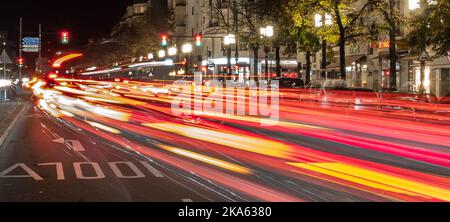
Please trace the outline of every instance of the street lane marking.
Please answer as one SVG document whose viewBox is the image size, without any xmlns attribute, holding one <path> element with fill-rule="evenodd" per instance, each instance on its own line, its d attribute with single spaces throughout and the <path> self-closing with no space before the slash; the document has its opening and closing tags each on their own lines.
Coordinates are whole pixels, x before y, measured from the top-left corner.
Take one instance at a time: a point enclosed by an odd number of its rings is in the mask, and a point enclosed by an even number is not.
<svg viewBox="0 0 450 222">
<path fill-rule="evenodd" d="M 77 152 L 84 152 L 85 150 L 85 149 L 81 143 L 80 141 L 76 140 L 66 140 L 63 138 L 59 138 L 54 140 L 53 141 L 53 142 L 62 144 L 66 144 L 68 147 Z"/>
<path fill-rule="evenodd" d="M 148 170 L 156 177 L 159 178 L 163 178 L 164 176 L 161 172 L 152 166 L 147 162 L 145 161 L 141 161 L 141 164 Z"/>
<path fill-rule="evenodd" d="M 115 176 L 122 179 L 136 179 L 149 177 L 135 164 L 137 163 L 122 161 L 118 161 L 105 163 L 113 172 L 108 174 L 108 176 Z M 77 162 L 73 163 L 76 179 L 85 180 L 92 180 L 105 179 L 106 175 L 99 163 L 93 162 Z M 18 163 L 5 170 L 0 172 L 0 179 L 5 178 L 32 178 L 37 181 L 45 180 L 39 174 L 24 163 Z M 54 162 L 50 163 L 39 163 L 32 166 L 45 167 L 55 167 L 56 175 L 56 179 L 59 181 L 63 181 L 67 179 L 62 162 Z M 154 176 L 160 178 L 165 177 L 162 173 L 146 162 L 142 160 L 141 164 Z M 87 172 L 91 172 L 95 175 L 87 176 Z M 17 173 L 19 169 L 20 170 L 24 171 L 24 174 Z M 125 175 L 125 171 L 132 175 Z M 129 171 L 123 167 L 128 167 Z M 12 175 L 13 171 L 17 174 Z"/>
<path fill-rule="evenodd" d="M 348 165 L 339 163 L 289 163 L 290 165 L 324 174 L 341 179 L 371 187 L 392 192 L 404 194 L 412 196 L 417 196 L 430 197 L 446 201 L 450 201 L 450 190 L 414 181 L 400 178 L 394 176 Z"/>
<path fill-rule="evenodd" d="M 145 175 L 138 169 L 136 165 L 130 162 L 110 162 L 109 165 L 112 170 L 118 178 L 130 179 L 145 178 Z M 135 175 L 131 176 L 125 176 L 118 166 L 119 164 L 129 166 L 127 167 L 133 171 Z"/>
<path fill-rule="evenodd" d="M 194 202 L 192 199 L 182 199 L 182 202 L 189 203 Z"/>
<path fill-rule="evenodd" d="M 18 163 L 0 173 L 0 178 L 32 178 L 37 181 L 40 181 L 45 180 L 35 172 L 25 164 L 23 163 Z M 19 167 L 27 173 L 27 175 L 6 175 L 13 171 Z"/>
<path fill-rule="evenodd" d="M 76 162 L 78 163 L 73 163 L 76 176 L 77 179 L 87 180 L 91 180 L 102 179 L 106 178 L 105 174 L 103 172 L 98 163 L 90 162 Z M 94 170 L 96 174 L 95 176 L 86 176 L 84 175 L 81 167 L 83 165 L 90 165 Z"/>
<path fill-rule="evenodd" d="M 64 172 L 63 165 L 61 162 L 57 162 L 55 163 L 42 163 L 37 165 L 40 166 L 54 166 L 56 167 L 57 179 L 58 180 L 65 180 L 65 176 Z"/>
</svg>

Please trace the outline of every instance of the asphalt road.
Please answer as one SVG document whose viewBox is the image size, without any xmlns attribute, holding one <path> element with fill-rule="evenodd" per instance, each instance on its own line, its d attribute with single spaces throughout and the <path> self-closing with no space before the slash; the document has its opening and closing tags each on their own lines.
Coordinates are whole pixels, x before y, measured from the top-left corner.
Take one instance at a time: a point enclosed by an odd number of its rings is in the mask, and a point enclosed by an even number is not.
<svg viewBox="0 0 450 222">
<path fill-rule="evenodd" d="M 127 95 L 105 97 L 96 93 L 83 102 L 74 90 L 55 95 L 53 91 L 44 92 L 43 98 L 38 101 L 29 101 L 13 126 L 13 130 L 0 148 L 0 201 L 28 201 L 37 202 L 56 201 L 79 202 L 127 201 L 140 202 L 185 202 L 312 201 L 316 202 L 339 201 L 450 201 L 449 145 L 448 138 L 449 127 L 446 121 L 436 122 L 434 115 L 418 120 L 418 115 L 412 118 L 400 112 L 390 113 L 378 110 L 363 110 L 353 111 L 336 107 L 324 108 L 314 103 L 281 101 L 281 118 L 275 126 L 263 126 L 253 118 L 209 116 L 175 118 L 171 115 L 162 97 L 151 97 L 155 102 L 144 103 L 124 99 Z M 99 102 L 93 103 L 91 98 L 97 98 Z"/>
<path fill-rule="evenodd" d="M 0 170 L 13 169 L 0 178 L 0 201 L 23 201 L 40 202 L 44 201 L 91 202 L 115 201 L 152 202 L 190 202 L 221 201 L 240 200 L 236 198 L 226 198 L 219 189 L 213 191 L 211 187 L 203 187 L 201 179 L 159 165 L 148 158 L 122 150 L 97 138 L 74 131 L 64 123 L 50 118 L 29 103 L 23 115 L 16 124 L 13 131 L 0 149 Z M 74 148 L 73 143 L 66 140 L 80 141 L 82 148 Z M 120 172 L 115 173 L 110 165 L 115 163 Z M 85 163 L 80 165 L 81 170 L 76 171 L 76 163 Z M 92 164 L 98 164 L 97 173 Z M 138 169 L 133 171 L 133 167 Z M 61 143 L 62 139 L 66 141 Z"/>
</svg>

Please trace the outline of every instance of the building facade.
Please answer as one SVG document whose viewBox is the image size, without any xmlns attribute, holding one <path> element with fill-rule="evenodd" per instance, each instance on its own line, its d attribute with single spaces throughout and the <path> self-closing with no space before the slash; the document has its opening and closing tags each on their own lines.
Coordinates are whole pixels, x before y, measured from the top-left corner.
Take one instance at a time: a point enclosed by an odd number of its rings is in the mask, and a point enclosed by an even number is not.
<svg viewBox="0 0 450 222">
<path fill-rule="evenodd" d="M 228 47 L 232 48 L 231 64 L 233 68 L 233 72 L 232 79 L 244 82 L 252 78 L 251 74 L 256 72 L 260 75 L 265 71 L 265 53 L 261 46 L 258 56 L 258 62 L 257 71 L 253 65 L 255 57 L 252 49 L 238 39 L 236 39 L 236 44 L 229 46 L 224 45 L 224 37 L 229 34 L 233 34 L 233 31 L 228 32 L 220 23 L 222 18 L 219 19 L 218 10 L 222 10 L 222 15 L 228 15 L 226 19 L 230 19 L 232 13 L 230 8 L 226 5 L 216 0 L 168 0 L 168 4 L 174 16 L 174 31 L 170 34 L 173 43 L 179 48 L 186 42 L 194 43 L 194 36 L 200 34 L 203 36 L 202 47 L 194 47 L 190 60 L 192 61 L 193 68 L 198 72 L 202 72 L 209 78 L 220 78 L 226 76 L 228 65 Z M 289 73 L 296 72 L 297 66 L 296 56 L 290 58 L 283 55 L 281 59 L 282 73 Z M 267 45 L 269 50 L 268 55 L 268 61 L 269 69 L 271 74 L 275 73 L 275 53 L 271 45 Z"/>
<path fill-rule="evenodd" d="M 390 40 L 387 34 L 378 35 L 378 42 L 363 41 L 353 44 L 346 45 L 346 75 L 348 84 L 355 87 L 362 87 L 380 90 L 389 88 L 390 65 L 389 60 L 389 46 Z M 438 56 L 430 47 L 427 51 L 429 59 L 426 63 L 425 68 L 425 78 L 424 83 L 425 92 L 438 96 L 444 96 L 450 93 L 450 57 L 442 56 Z M 397 45 L 397 53 L 398 57 L 397 68 L 397 84 L 396 88 L 401 92 L 410 93 L 419 92 L 421 80 L 420 63 L 419 59 L 422 53 L 411 53 L 405 46 Z M 325 76 L 321 75 L 321 70 L 322 52 L 318 51 L 312 58 L 312 80 L 318 80 L 339 78 L 339 57 L 333 58 L 330 64 L 326 67 L 327 75 Z M 403 18 L 409 18 L 417 12 L 413 5 L 420 0 L 395 0 L 395 7 Z M 408 32 L 408 27 L 402 24 L 398 28 L 397 43 L 401 41 Z M 298 59 L 301 64 L 306 64 L 304 53 L 299 53 Z M 334 55 L 339 55 L 339 47 L 333 48 Z M 381 16 L 376 19 L 383 19 Z"/>
<path fill-rule="evenodd" d="M 111 36 L 115 36 L 114 35 L 122 30 L 130 28 L 134 24 L 136 20 L 142 17 L 151 7 L 151 0 L 133 0 L 129 6 L 127 7 L 126 12 L 123 16 L 118 24 L 113 28 Z"/>
</svg>

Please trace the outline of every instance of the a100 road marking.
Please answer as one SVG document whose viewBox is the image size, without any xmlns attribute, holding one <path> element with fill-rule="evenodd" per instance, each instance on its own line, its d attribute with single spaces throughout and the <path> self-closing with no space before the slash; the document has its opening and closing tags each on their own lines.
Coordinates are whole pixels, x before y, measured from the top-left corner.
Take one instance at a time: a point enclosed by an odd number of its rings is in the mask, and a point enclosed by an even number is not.
<svg viewBox="0 0 450 222">
<path fill-rule="evenodd" d="M 73 162 L 73 168 L 75 173 L 76 179 L 83 180 L 97 180 L 106 178 L 106 176 L 99 164 L 95 162 Z M 130 162 L 109 162 L 108 165 L 116 177 L 124 179 L 134 179 L 145 178 L 146 176 L 134 163 Z M 0 173 L 0 178 L 32 178 L 37 181 L 45 180 L 39 174 L 24 163 L 18 163 L 5 170 Z M 66 179 L 62 162 L 56 162 L 54 163 L 41 163 L 37 165 L 40 167 L 55 167 L 56 173 L 56 179 L 60 181 Z M 164 175 L 158 170 L 145 161 L 141 161 L 142 166 L 147 170 L 154 176 L 160 178 Z M 19 169 L 20 169 L 25 173 L 20 175 L 12 175 L 11 172 Z M 121 170 L 120 166 L 126 167 L 131 172 L 128 176 Z M 91 175 L 87 175 L 86 170 L 88 168 L 90 168 Z"/>
</svg>

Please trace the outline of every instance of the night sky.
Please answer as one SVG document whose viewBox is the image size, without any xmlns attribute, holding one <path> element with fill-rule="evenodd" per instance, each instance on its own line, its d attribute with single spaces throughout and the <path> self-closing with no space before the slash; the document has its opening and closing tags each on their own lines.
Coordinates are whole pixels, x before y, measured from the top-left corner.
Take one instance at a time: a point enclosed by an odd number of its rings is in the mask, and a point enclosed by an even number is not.
<svg viewBox="0 0 450 222">
<path fill-rule="evenodd" d="M 2 0 L 2 5 L 0 13 L 0 31 L 8 31 L 10 40 L 18 41 L 19 17 L 23 17 L 24 28 L 24 32 L 32 32 L 37 32 L 39 22 L 43 25 L 43 32 L 57 32 L 63 30 L 70 30 L 72 37 L 74 46 L 79 47 L 87 43 L 88 38 L 96 38 L 109 35 L 112 28 L 120 19 L 125 12 L 126 5 L 133 1 L 123 0 L 58 0 Z M 30 33 L 29 36 L 34 36 Z"/>
</svg>

